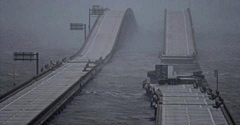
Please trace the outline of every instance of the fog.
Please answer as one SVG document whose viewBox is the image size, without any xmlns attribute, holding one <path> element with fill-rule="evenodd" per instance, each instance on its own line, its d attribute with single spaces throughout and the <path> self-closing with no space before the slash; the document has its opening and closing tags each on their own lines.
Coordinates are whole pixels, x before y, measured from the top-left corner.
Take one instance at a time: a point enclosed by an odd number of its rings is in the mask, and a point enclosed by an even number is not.
<svg viewBox="0 0 240 125">
<path fill-rule="evenodd" d="M 145 49 L 156 52 L 160 50 L 163 41 L 164 9 L 175 10 L 182 10 L 187 8 L 191 8 L 192 15 L 195 34 L 195 38 L 199 54 L 198 59 L 200 65 L 208 80 L 210 86 L 215 87 L 215 81 L 212 70 L 219 69 L 220 75 L 220 90 L 225 98 L 235 118 L 240 117 L 240 103 L 238 99 L 240 95 L 239 87 L 240 73 L 240 37 L 240 0 L 0 0 L 0 94 L 12 88 L 12 77 L 13 65 L 16 65 L 17 71 L 16 85 L 24 81 L 33 76 L 35 72 L 35 63 L 31 62 L 14 62 L 12 58 L 12 52 L 17 51 L 32 51 L 40 53 L 40 68 L 51 60 L 55 61 L 75 53 L 81 46 L 83 42 L 83 31 L 70 31 L 69 23 L 88 23 L 88 9 L 97 4 L 115 10 L 123 10 L 130 8 L 133 10 L 138 26 L 141 31 L 137 32 L 135 36 L 127 38 L 124 43 L 120 44 L 118 51 L 129 49 L 125 44 L 127 40 L 134 40 L 128 44 L 130 49 Z M 153 41 L 153 45 L 149 45 L 149 41 Z M 139 45 L 136 45 L 137 41 L 141 41 Z"/>
</svg>

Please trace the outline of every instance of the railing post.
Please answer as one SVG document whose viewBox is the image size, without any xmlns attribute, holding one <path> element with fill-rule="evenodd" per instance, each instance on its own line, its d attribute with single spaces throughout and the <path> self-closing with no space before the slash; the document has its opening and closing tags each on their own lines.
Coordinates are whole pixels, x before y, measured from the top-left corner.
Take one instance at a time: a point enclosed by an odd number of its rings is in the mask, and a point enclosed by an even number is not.
<svg viewBox="0 0 240 125">
<path fill-rule="evenodd" d="M 36 53 L 36 73 L 38 76 L 39 72 L 39 53 Z"/>
<path fill-rule="evenodd" d="M 86 25 L 85 23 L 84 28 L 85 26 L 84 31 L 84 42 L 86 42 L 86 28 L 87 30 Z"/>
<path fill-rule="evenodd" d="M 90 18 L 91 9 L 89 7 L 89 23 L 88 28 L 90 33 L 91 25 L 91 16 Z"/>
<path fill-rule="evenodd" d="M 157 110 L 156 108 L 157 112 L 155 118 L 156 116 L 156 125 L 158 125 L 159 121 L 159 99 L 157 102 Z"/>
</svg>

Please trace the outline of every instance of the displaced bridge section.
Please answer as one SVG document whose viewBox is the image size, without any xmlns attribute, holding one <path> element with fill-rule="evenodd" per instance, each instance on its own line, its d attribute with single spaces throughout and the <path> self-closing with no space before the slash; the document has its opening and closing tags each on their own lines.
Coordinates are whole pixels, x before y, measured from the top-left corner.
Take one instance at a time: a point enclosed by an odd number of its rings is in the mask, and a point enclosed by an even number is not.
<svg viewBox="0 0 240 125">
<path fill-rule="evenodd" d="M 160 58 L 161 58 L 163 62 L 176 62 L 177 59 L 178 63 L 180 61 L 188 61 L 192 62 L 197 54 L 197 51 L 194 39 L 194 34 L 190 9 L 186 9 L 188 10 L 180 11 L 169 11 L 165 10 L 165 22 L 164 31 L 165 29 L 164 39 L 163 52 L 161 52 Z"/>
<path fill-rule="evenodd" d="M 43 74 L 25 85 L 14 90 L 0 97 L 0 125 L 11 125 L 16 124 L 20 125 L 35 124 L 41 124 L 45 122 L 48 118 L 66 103 L 69 98 L 86 84 L 103 66 L 106 62 L 110 59 L 118 40 L 119 35 L 120 35 L 123 28 L 130 28 L 129 23 L 125 22 L 132 22 L 132 24 L 136 25 L 134 16 L 132 11 L 129 9 L 125 11 L 114 11 L 106 10 L 102 16 L 99 16 L 82 48 L 78 53 L 71 57 L 71 59 L 60 62 L 59 67 L 53 69 L 44 74 Z"/>
<path fill-rule="evenodd" d="M 191 14 L 189 8 L 188 10 L 175 12 L 169 12 L 165 11 L 165 32 L 164 51 L 160 54 L 161 60 L 161 65 L 156 65 L 154 71 L 147 72 L 150 79 L 150 84 L 145 80 L 143 86 L 146 90 L 147 95 L 151 98 L 151 106 L 154 106 L 155 112 L 156 125 L 174 125 L 178 124 L 183 125 L 189 124 L 197 125 L 201 124 L 208 125 L 236 125 L 218 90 L 214 92 L 209 86 L 207 82 L 195 57 L 197 56 L 197 51 L 196 46 L 194 40 L 194 35 L 192 27 Z"/>
</svg>

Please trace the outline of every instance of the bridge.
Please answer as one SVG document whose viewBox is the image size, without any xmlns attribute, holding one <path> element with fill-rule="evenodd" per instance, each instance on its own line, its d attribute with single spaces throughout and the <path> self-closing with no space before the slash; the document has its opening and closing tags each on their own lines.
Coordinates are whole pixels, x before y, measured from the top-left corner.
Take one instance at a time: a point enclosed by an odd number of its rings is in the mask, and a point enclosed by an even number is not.
<svg viewBox="0 0 240 125">
<path fill-rule="evenodd" d="M 1 96 L 0 111 L 0 125 L 13 125 L 42 124 L 54 113 L 60 108 L 64 105 L 71 96 L 82 88 L 103 66 L 111 57 L 114 51 L 115 45 L 117 44 L 118 38 L 124 28 L 130 28 L 129 24 L 135 24 L 135 19 L 133 13 L 131 9 L 127 9 L 126 11 L 114 11 L 106 10 L 103 15 L 98 17 L 82 48 L 80 49 L 78 53 L 74 55 L 68 60 L 64 60 L 60 62 L 58 66 L 36 77 L 32 81 L 18 87 L 4 95 Z"/>
<path fill-rule="evenodd" d="M 197 61 L 197 52 L 196 45 L 194 40 L 194 36 L 192 20 L 190 9 L 182 11 L 169 11 L 165 10 L 165 38 L 163 48 L 163 50 L 160 54 L 161 61 L 161 65 L 155 67 L 155 71 L 150 71 L 148 74 L 152 82 L 150 85 L 152 89 L 146 87 L 146 91 L 152 101 L 154 93 L 159 98 L 155 102 L 156 121 L 156 125 L 174 125 L 179 124 L 184 125 L 188 124 L 199 125 L 199 124 L 216 125 L 222 124 L 226 125 L 228 124 L 233 125 L 235 124 L 229 112 L 224 103 L 219 101 L 222 97 L 214 97 L 215 99 L 209 97 L 214 95 L 211 88 L 208 86 L 207 82 L 204 78 L 204 76 L 201 72 L 201 69 Z M 165 73 L 167 74 L 166 79 L 162 78 L 161 74 Z M 160 66 L 163 68 L 156 68 Z M 163 69 L 168 66 L 166 70 Z M 215 107 L 220 106 L 217 108 Z"/>
<path fill-rule="evenodd" d="M 212 106 L 215 102 L 214 100 L 210 100 L 207 93 L 205 93 L 201 92 L 197 87 L 197 89 L 192 86 L 194 85 L 188 85 L 182 84 L 184 85 L 177 85 L 169 86 L 165 85 L 161 86 L 155 86 L 154 85 L 155 89 L 160 89 L 162 93 L 162 101 L 163 99 L 162 105 L 159 106 L 159 111 L 161 115 L 159 115 L 159 125 L 171 125 L 181 124 L 183 125 L 188 124 L 199 125 L 197 124 L 218 125 L 220 124 L 227 125 L 228 123 L 226 119 L 220 108 L 217 109 Z"/>
<path fill-rule="evenodd" d="M 194 33 L 191 15 L 190 9 L 186 9 L 188 10 L 180 11 L 169 11 L 165 10 L 165 23 L 164 27 L 165 33 L 164 38 L 163 53 L 162 51 L 160 57 L 162 60 L 162 62 L 193 62 L 197 53 L 196 45 L 194 39 Z"/>
<path fill-rule="evenodd" d="M 82 47 L 77 53 L 68 59 L 64 59 L 55 66 L 33 78 L 27 82 L 0 96 L 0 125 L 24 125 L 43 124 L 55 113 L 62 108 L 75 93 L 80 92 L 83 87 L 94 77 L 111 58 L 114 52 L 117 43 L 123 32 L 136 28 L 136 21 L 133 13 L 131 9 L 127 9 L 126 11 L 118 11 L 106 10 L 103 15 L 99 16 L 95 22 L 92 29 Z M 158 103 L 158 107 L 156 119 L 156 124 L 214 124 L 231 124 L 231 117 L 229 117 L 226 108 L 213 108 L 214 101 L 209 99 L 207 94 L 202 91 L 202 89 L 196 88 L 191 84 L 175 85 L 155 85 L 153 87 L 162 91 L 161 104 Z M 189 72 L 200 70 L 200 68 L 196 60 L 197 52 L 195 43 L 190 10 L 189 9 L 181 12 L 172 12 L 165 10 L 165 39 L 163 48 L 160 57 L 163 64 L 167 64 L 174 65 L 174 70 L 181 75 L 181 71 Z M 173 64 L 177 61 L 177 65 Z M 189 66 L 191 70 L 187 70 Z"/>
</svg>

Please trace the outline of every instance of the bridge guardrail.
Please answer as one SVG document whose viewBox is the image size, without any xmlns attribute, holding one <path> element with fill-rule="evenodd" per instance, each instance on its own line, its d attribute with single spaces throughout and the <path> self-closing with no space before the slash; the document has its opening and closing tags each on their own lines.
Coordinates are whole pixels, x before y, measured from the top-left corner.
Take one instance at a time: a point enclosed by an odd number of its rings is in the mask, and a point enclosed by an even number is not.
<svg viewBox="0 0 240 125">
<path fill-rule="evenodd" d="M 66 91 L 61 95 L 53 102 L 47 107 L 30 122 L 29 124 L 33 125 L 38 124 L 42 124 L 53 114 L 72 96 L 82 87 L 87 84 L 89 80 L 93 78 L 102 68 L 104 64 L 104 59 L 103 61 L 101 57 L 97 62 L 97 64 L 87 72 L 84 76 L 80 77 L 78 81 L 73 84 L 75 85 L 72 86 Z"/>
<path fill-rule="evenodd" d="M 189 15 L 190 18 L 191 28 L 192 29 L 191 32 L 193 38 L 193 42 L 196 55 L 198 54 L 197 48 L 195 40 L 195 36 L 194 33 L 195 35 L 194 31 L 193 24 L 192 16 L 190 8 L 188 8 L 187 11 Z"/>
<path fill-rule="evenodd" d="M 166 32 L 167 26 L 166 27 L 167 23 L 167 9 L 165 9 L 164 14 L 164 32 L 163 36 L 164 34 L 163 38 L 164 36 L 163 49 L 162 54 L 166 54 L 166 44 L 167 36 L 166 38 L 167 30 Z"/>
<path fill-rule="evenodd" d="M 56 65 L 45 71 L 40 73 L 40 74 L 37 75 L 24 82 L 17 86 L 12 89 L 11 89 L 3 94 L 1 95 L 0 96 L 0 103 L 12 96 L 23 89 L 31 85 L 33 85 L 31 84 L 35 82 L 33 81 L 37 81 L 40 77 L 41 78 L 49 73 L 54 70 L 63 65 L 61 64 L 63 63 L 58 63 L 60 64 Z"/>
<path fill-rule="evenodd" d="M 236 125 L 236 124 L 233 118 L 226 105 L 225 104 L 224 102 L 223 105 L 220 106 L 220 108 L 223 113 L 225 118 L 226 118 L 228 123 L 230 124 L 228 125 Z"/>
</svg>

